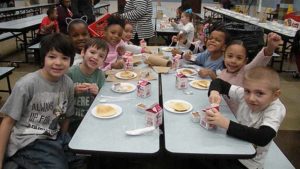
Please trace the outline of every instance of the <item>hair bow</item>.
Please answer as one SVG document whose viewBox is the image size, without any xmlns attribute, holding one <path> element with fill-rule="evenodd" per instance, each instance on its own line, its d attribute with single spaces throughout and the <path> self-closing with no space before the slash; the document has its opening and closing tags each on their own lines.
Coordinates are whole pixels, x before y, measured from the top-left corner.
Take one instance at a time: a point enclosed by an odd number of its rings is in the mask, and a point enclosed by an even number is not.
<svg viewBox="0 0 300 169">
<path fill-rule="evenodd" d="M 192 14 L 192 9 L 190 8 L 184 11 L 187 13 Z"/>
</svg>

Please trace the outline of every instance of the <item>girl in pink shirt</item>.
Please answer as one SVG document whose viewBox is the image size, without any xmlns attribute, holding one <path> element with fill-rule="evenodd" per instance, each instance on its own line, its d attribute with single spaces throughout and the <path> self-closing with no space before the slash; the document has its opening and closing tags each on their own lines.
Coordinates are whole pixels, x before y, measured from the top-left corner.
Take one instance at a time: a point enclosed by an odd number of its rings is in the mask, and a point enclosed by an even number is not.
<svg viewBox="0 0 300 169">
<path fill-rule="evenodd" d="M 274 51 L 279 45 L 282 41 L 281 42 L 281 37 L 275 33 L 269 33 L 267 38 L 267 46 L 263 48 L 249 64 L 245 64 L 247 63 L 247 50 L 242 41 L 234 41 L 226 48 L 224 58 L 224 62 L 226 69 L 223 69 L 218 78 L 228 82 L 233 85 L 243 86 L 243 78 L 246 71 L 252 68 L 259 66 L 266 66 L 270 60 Z M 235 113 L 237 109 L 237 105 L 234 105 L 234 101 L 232 101 L 228 98 L 225 98 L 225 99 L 233 113 L 235 114 Z"/>
<path fill-rule="evenodd" d="M 122 36 L 125 23 L 120 17 L 113 15 L 111 15 L 108 19 L 108 24 L 105 29 L 104 35 L 104 39 L 107 43 L 109 48 L 109 51 L 107 56 L 104 62 L 104 64 L 100 69 L 104 71 L 112 69 L 121 69 L 123 66 L 124 62 L 121 57 L 125 52 L 125 45 L 123 41 L 121 41 Z"/>
</svg>

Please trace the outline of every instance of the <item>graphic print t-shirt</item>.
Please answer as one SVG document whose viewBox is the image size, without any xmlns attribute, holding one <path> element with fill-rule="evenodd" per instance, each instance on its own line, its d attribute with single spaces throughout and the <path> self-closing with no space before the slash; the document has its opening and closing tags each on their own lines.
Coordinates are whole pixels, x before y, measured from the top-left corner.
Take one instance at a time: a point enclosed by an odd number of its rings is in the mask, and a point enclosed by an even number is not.
<svg viewBox="0 0 300 169">
<path fill-rule="evenodd" d="M 7 155 L 12 156 L 15 152 L 31 143 L 37 139 L 56 139 L 60 127 L 58 123 L 59 119 L 65 116 L 69 117 L 73 114 L 74 100 L 73 83 L 70 78 L 64 75 L 56 82 L 52 82 L 45 80 L 40 74 L 38 70 L 36 72 L 27 74 L 17 82 L 10 96 L 5 104 L 0 111 L 13 118 L 16 122 L 11 134 L 10 137 L 7 150 Z"/>
</svg>

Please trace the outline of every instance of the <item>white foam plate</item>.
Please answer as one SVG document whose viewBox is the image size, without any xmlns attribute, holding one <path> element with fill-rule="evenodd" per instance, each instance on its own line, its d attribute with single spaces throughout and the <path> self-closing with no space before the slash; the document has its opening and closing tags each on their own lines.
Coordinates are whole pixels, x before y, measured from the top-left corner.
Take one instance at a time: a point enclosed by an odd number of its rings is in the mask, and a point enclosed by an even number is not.
<svg viewBox="0 0 300 169">
<path fill-rule="evenodd" d="M 132 92 L 136 89 L 136 85 L 130 83 L 126 83 L 122 82 L 121 84 L 120 82 L 120 89 L 116 89 L 115 86 L 117 84 L 113 84 L 111 88 L 114 92 L 121 93 L 128 93 Z M 129 88 L 131 89 L 128 89 Z"/>
<path fill-rule="evenodd" d="M 174 113 L 181 114 L 190 112 L 193 108 L 193 106 L 188 102 L 183 100 L 179 100 L 173 99 L 175 100 L 168 100 L 168 101 L 164 103 L 164 108 L 168 111 Z M 184 111 L 177 111 L 170 107 L 169 108 L 169 104 L 172 102 L 182 102 L 189 105 L 190 107 L 188 110 Z"/>
<path fill-rule="evenodd" d="M 191 71 L 192 73 L 191 74 L 183 73 L 184 75 L 190 77 L 188 76 L 193 76 L 197 74 L 196 70 L 191 68 L 183 68 L 175 70 L 178 72 L 176 73 L 182 73 L 182 71 L 187 70 Z"/>
<path fill-rule="evenodd" d="M 121 72 L 116 73 L 115 76 L 116 77 L 120 79 L 128 80 L 131 79 L 135 79 L 133 78 L 137 77 L 137 73 L 130 71 L 128 72 L 130 72 L 134 75 L 130 77 L 127 77 L 121 76 L 121 73 L 124 71 L 119 71 Z"/>
<path fill-rule="evenodd" d="M 122 108 L 119 106 L 115 104 L 99 104 L 97 105 L 93 108 L 91 112 L 93 116 L 95 116 L 97 118 L 104 119 L 108 119 L 113 118 L 119 116 L 122 112 Z M 115 109 L 117 110 L 116 114 L 112 115 L 113 116 L 107 116 L 103 117 L 105 116 L 100 116 L 96 113 L 96 109 L 98 105 L 107 105 L 111 106 Z"/>
<path fill-rule="evenodd" d="M 203 90 L 207 90 L 208 89 L 211 82 L 210 80 L 194 80 L 190 82 L 189 81 L 189 85 L 194 88 Z M 197 81 L 208 81 L 209 83 L 207 88 L 196 85 L 193 85 L 195 84 L 193 83 Z"/>
</svg>

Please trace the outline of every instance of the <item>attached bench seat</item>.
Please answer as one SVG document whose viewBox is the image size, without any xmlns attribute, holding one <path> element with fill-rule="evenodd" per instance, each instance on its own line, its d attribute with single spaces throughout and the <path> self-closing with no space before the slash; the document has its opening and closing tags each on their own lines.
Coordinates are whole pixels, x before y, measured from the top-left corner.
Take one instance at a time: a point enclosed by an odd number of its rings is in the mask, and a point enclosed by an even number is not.
<svg viewBox="0 0 300 169">
<path fill-rule="evenodd" d="M 34 55 L 35 61 L 37 64 L 40 64 L 40 57 L 39 53 L 40 47 L 40 42 L 35 44 L 34 44 L 28 47 L 28 49 L 33 50 L 33 55 Z M 31 52 L 28 52 L 28 54 L 32 54 Z"/>
<path fill-rule="evenodd" d="M 16 37 L 13 35 L 15 34 L 16 35 L 18 36 L 22 34 L 19 32 L 14 32 L 14 34 L 13 33 L 9 32 L 4 33 L 0 34 L 0 42 L 6 40 Z"/>
<path fill-rule="evenodd" d="M 264 169 L 295 169 L 295 168 L 291 163 L 281 151 L 275 143 L 275 142 L 272 141 L 272 143 L 269 149 L 269 151 L 266 157 L 265 166 L 264 164 Z"/>
</svg>

